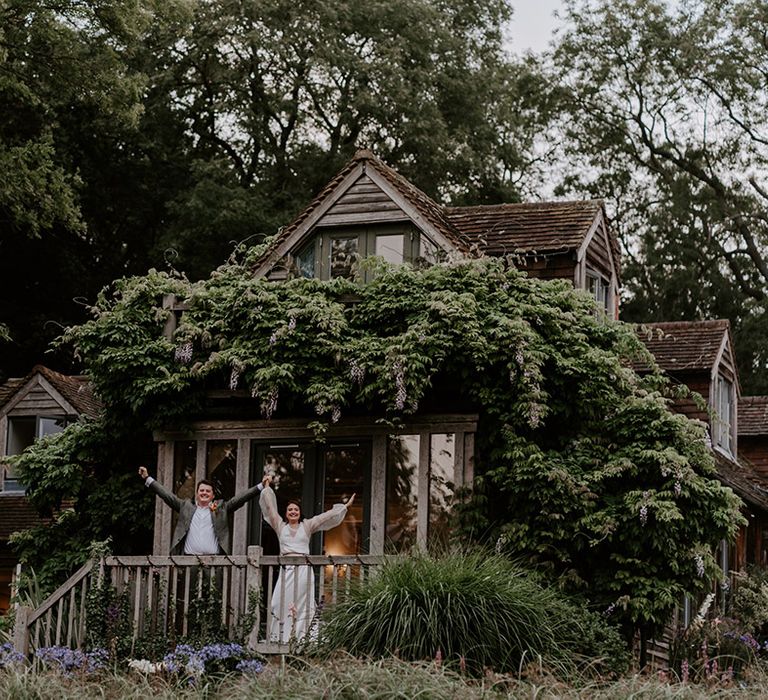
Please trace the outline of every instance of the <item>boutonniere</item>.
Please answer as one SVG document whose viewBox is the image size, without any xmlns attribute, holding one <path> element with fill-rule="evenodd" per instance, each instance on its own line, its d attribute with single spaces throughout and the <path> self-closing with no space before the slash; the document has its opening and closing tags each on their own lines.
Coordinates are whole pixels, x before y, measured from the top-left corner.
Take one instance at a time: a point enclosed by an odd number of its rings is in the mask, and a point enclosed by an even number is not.
<svg viewBox="0 0 768 700">
<path fill-rule="evenodd" d="M 217 501 L 212 501 L 209 505 L 211 512 L 215 514 L 218 510 L 219 506 Z"/>
</svg>

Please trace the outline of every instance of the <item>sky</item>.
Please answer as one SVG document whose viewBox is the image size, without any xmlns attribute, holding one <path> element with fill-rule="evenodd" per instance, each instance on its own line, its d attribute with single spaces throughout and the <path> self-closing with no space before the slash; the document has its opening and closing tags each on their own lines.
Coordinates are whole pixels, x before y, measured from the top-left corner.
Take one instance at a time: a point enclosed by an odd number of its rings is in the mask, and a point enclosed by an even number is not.
<svg viewBox="0 0 768 700">
<path fill-rule="evenodd" d="M 511 50 L 517 54 L 529 49 L 538 52 L 546 49 L 553 29 L 559 24 L 552 14 L 563 5 L 561 0 L 513 0 L 514 13 L 509 31 L 509 36 L 511 40 Z"/>
</svg>

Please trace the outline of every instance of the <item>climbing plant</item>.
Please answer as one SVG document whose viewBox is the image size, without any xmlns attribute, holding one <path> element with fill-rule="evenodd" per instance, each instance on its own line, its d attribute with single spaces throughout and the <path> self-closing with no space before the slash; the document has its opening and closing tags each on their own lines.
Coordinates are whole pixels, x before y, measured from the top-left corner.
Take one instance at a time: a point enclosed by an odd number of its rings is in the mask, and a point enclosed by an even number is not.
<svg viewBox="0 0 768 700">
<path fill-rule="evenodd" d="M 740 521 L 738 497 L 718 482 L 703 427 L 670 411 L 670 388 L 656 370 L 633 328 L 601 318 L 592 301 L 565 281 L 531 280 L 501 259 L 455 260 L 424 269 L 378 266 L 372 284 L 302 279 L 276 283 L 253 277 L 251 262 L 261 251 L 243 251 L 203 281 L 191 283 L 181 276 L 153 271 L 143 277 L 119 280 L 101 294 L 92 310 L 93 320 L 67 331 L 62 341 L 73 345 L 104 403 L 110 426 L 143 424 L 146 428 L 183 423 L 201 412 L 206 388 L 242 390 L 265 419 L 303 415 L 321 440 L 327 426 L 351 414 L 368 414 L 393 423 L 432 405 L 438 395 L 479 414 L 476 494 L 460 511 L 462 522 L 475 538 L 496 540 L 500 549 L 543 566 L 616 620 L 630 626 L 662 624 L 683 593 L 702 588 L 717 569 L 711 549 L 720 538 L 732 536 Z M 66 442 L 71 429 L 50 439 L 17 466 L 23 475 L 45 467 L 45 455 Z M 172 313 L 161 301 L 169 293 L 184 301 L 186 308 L 172 337 L 162 332 Z M 633 367 L 648 369 L 641 377 Z"/>
</svg>

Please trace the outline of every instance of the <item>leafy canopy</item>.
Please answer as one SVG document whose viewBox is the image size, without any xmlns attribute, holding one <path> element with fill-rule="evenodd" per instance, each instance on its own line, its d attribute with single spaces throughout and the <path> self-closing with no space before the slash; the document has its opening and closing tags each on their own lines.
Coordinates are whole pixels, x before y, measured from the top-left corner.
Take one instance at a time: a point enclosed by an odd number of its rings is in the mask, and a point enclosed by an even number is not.
<svg viewBox="0 0 768 700">
<path fill-rule="evenodd" d="M 477 467 L 479 496 L 466 508 L 465 517 L 506 542 L 509 550 L 565 575 L 567 583 L 631 623 L 661 623 L 684 592 L 696 590 L 717 569 L 709 550 L 720 538 L 731 536 L 739 521 L 739 499 L 717 481 L 702 427 L 670 412 L 662 378 L 652 373 L 641 379 L 629 366 L 629 359 L 651 362 L 632 328 L 596 317 L 593 301 L 567 283 L 532 280 L 496 259 L 454 261 L 424 269 L 379 267 L 374 282 L 362 288 L 346 281 L 295 279 L 277 285 L 251 276 L 247 256 L 219 268 L 206 280 L 195 283 L 161 272 L 119 281 L 99 298 L 91 321 L 67 332 L 106 406 L 108 426 L 116 431 L 122 426 L 168 426 L 201 414 L 206 388 L 244 389 L 262 416 L 305 415 L 321 437 L 325 425 L 353 412 L 364 413 L 395 421 L 414 412 L 449 405 L 480 413 Z M 18 464 L 34 498 L 47 488 L 32 471 L 49 469 L 43 456 L 80 427 L 54 437 Z M 170 311 L 161 307 L 164 294 L 182 297 L 188 306 L 172 341 L 162 334 Z"/>
<path fill-rule="evenodd" d="M 729 318 L 733 324 L 742 386 L 749 394 L 768 391 L 768 225 L 765 212 L 768 201 L 768 95 L 766 88 L 768 50 L 765 35 L 768 7 L 763 0 L 704 0 L 670 3 L 659 0 L 569 0 L 566 4 L 567 30 L 561 35 L 554 58 L 554 74 L 562 101 L 561 134 L 569 169 L 561 190 L 605 198 L 615 205 L 616 228 L 624 243 L 623 277 L 630 299 L 622 311 L 628 320 L 647 321 Z"/>
</svg>

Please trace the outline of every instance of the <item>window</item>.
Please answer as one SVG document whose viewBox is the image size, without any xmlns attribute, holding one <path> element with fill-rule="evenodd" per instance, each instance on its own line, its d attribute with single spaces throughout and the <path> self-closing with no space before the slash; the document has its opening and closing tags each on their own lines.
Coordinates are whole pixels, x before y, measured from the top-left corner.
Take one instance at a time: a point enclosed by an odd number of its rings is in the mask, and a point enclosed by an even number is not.
<svg viewBox="0 0 768 700">
<path fill-rule="evenodd" d="M 387 448 L 387 493 L 385 549 L 388 553 L 408 551 L 416 543 L 417 535 L 417 518 L 420 435 L 401 435 L 389 437 Z"/>
<path fill-rule="evenodd" d="M 449 520 L 453 500 L 454 486 L 455 436 L 451 434 L 431 434 L 430 439 L 429 502 L 429 513 L 428 536 L 430 544 L 447 547 L 450 535 Z"/>
<path fill-rule="evenodd" d="M 359 257 L 358 251 L 359 245 L 358 237 L 333 237 L 330 241 L 330 259 L 329 266 L 331 279 L 338 278 L 354 279 L 357 274 L 357 265 Z"/>
<path fill-rule="evenodd" d="M 730 454 L 734 453 L 732 444 L 733 432 L 734 397 L 733 384 L 719 373 L 715 381 L 713 407 L 714 411 L 713 420 L 714 445 Z"/>
<path fill-rule="evenodd" d="M 360 269 L 360 261 L 369 257 L 376 256 L 383 258 L 387 263 L 395 265 L 415 261 L 421 255 L 433 261 L 437 254 L 437 248 L 425 239 L 416 228 L 408 224 L 382 224 L 360 227 L 347 227 L 335 229 L 319 229 L 317 234 L 294 255 L 294 275 L 324 279 L 344 278 L 368 282 L 372 279 L 373 271 Z M 426 245 L 426 252 L 421 250 Z"/>
<path fill-rule="evenodd" d="M 236 466 L 237 456 L 237 440 L 211 440 L 207 442 L 206 478 L 212 482 L 216 495 L 221 498 L 230 499 L 235 493 Z"/>
<path fill-rule="evenodd" d="M 63 431 L 68 421 L 65 416 L 19 416 L 17 417 L 9 417 L 8 422 L 7 443 L 6 454 L 10 456 L 19 455 L 37 439 Z M 4 491 L 23 491 L 24 487 L 19 483 L 11 467 L 6 465 L 4 484 Z"/>
<path fill-rule="evenodd" d="M 607 313 L 609 310 L 609 283 L 602 277 L 596 273 L 587 272 L 587 290 L 595 299 L 599 308 Z"/>
<path fill-rule="evenodd" d="M 421 435 L 394 435 L 389 437 L 387 455 L 387 495 L 385 552 L 404 552 L 418 544 L 442 547 L 448 544 L 450 511 L 453 503 L 455 471 L 455 445 L 456 435 L 452 433 L 433 433 Z M 422 438 L 429 441 L 428 462 L 420 463 Z"/>
<path fill-rule="evenodd" d="M 316 259 L 315 246 L 314 240 L 296 255 L 296 264 L 299 277 L 312 278 L 316 276 L 315 263 Z"/>
<path fill-rule="evenodd" d="M 393 264 L 402 264 L 404 261 L 404 238 L 403 234 L 386 234 L 375 236 L 374 255 L 381 257 L 388 263 Z"/>
</svg>

